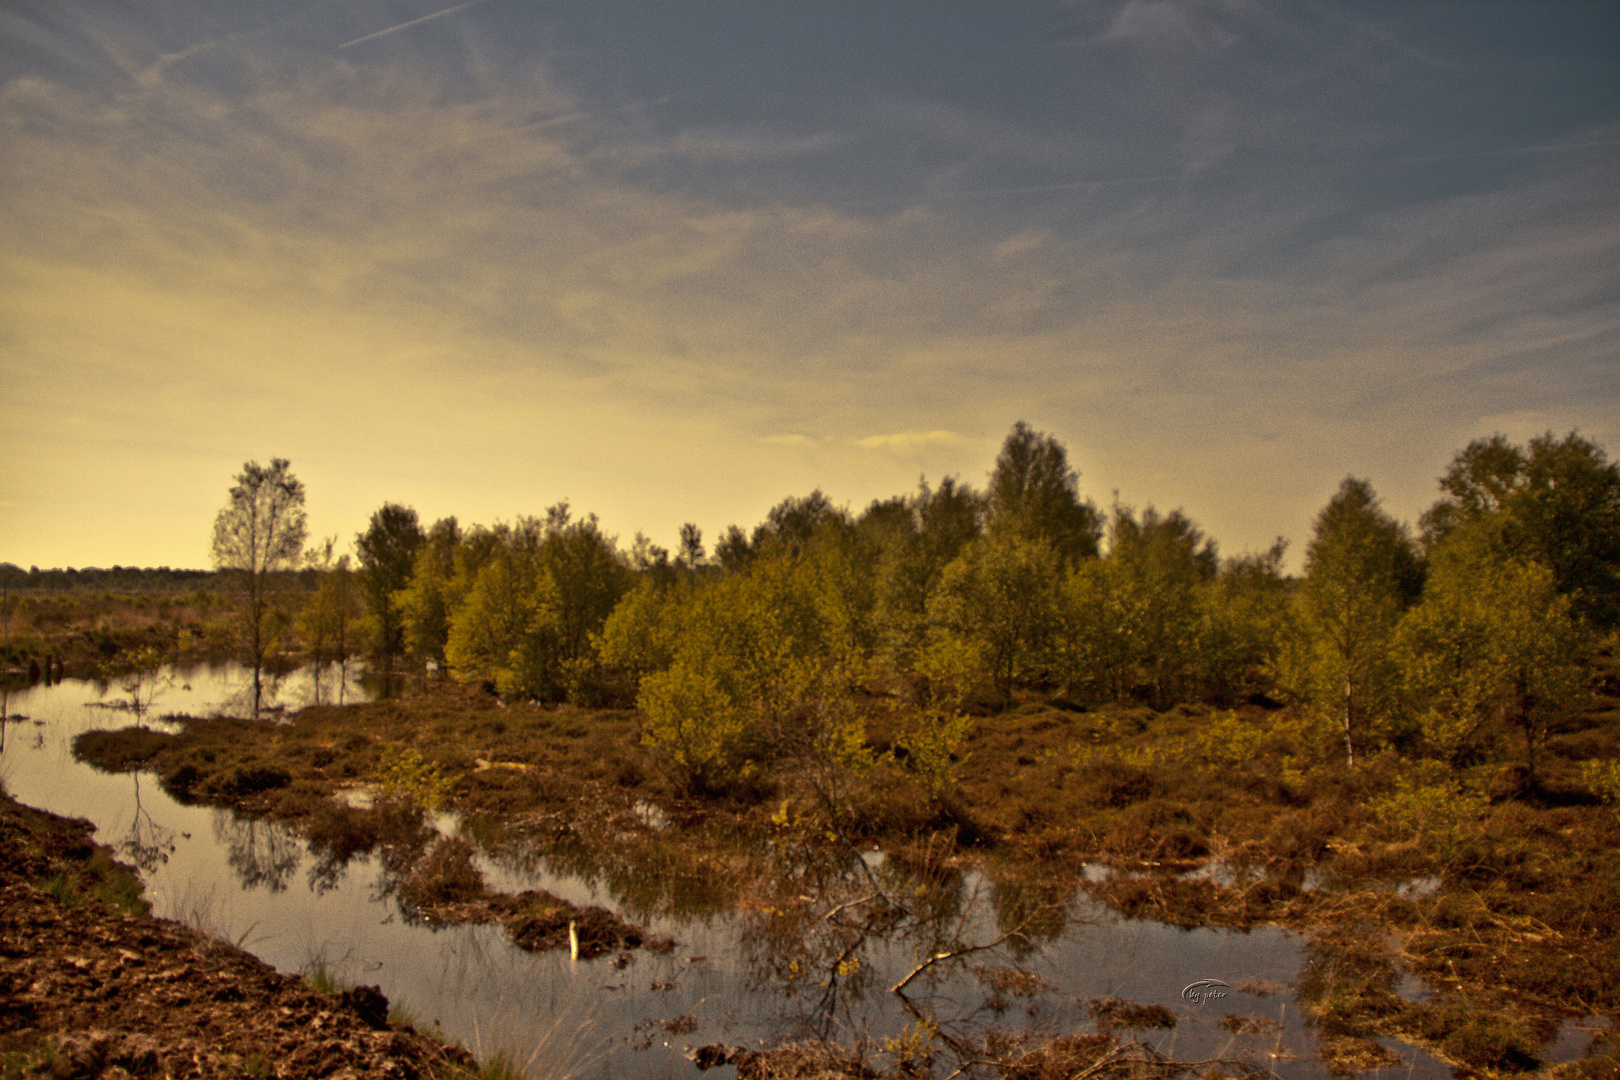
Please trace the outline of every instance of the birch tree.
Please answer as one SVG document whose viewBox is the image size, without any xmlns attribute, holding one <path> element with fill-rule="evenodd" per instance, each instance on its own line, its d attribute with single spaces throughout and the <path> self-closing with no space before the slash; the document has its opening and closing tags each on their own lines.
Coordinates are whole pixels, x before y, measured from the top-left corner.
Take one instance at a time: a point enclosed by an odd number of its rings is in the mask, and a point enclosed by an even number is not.
<svg viewBox="0 0 1620 1080">
<path fill-rule="evenodd" d="M 253 710 L 256 719 L 262 706 L 262 673 L 265 659 L 273 643 L 278 619 L 272 601 L 274 574 L 297 567 L 306 536 L 305 495 L 303 484 L 291 474 L 289 460 L 276 457 L 266 469 L 249 460 L 230 491 L 228 502 L 216 518 L 212 549 L 215 567 L 234 573 L 242 588 L 243 604 L 240 626 L 246 658 L 253 668 Z"/>
<path fill-rule="evenodd" d="M 1291 681 L 1298 692 L 1322 715 L 1335 717 L 1342 732 L 1347 761 L 1354 765 L 1358 743 L 1371 743 L 1374 723 L 1388 715 L 1398 689 L 1398 671 L 1391 649 L 1391 637 L 1405 605 L 1415 592 L 1420 575 L 1415 550 L 1405 528 L 1383 512 L 1368 481 L 1348 477 L 1317 518 L 1305 563 L 1306 578 L 1300 592 L 1299 627 Z"/>
</svg>

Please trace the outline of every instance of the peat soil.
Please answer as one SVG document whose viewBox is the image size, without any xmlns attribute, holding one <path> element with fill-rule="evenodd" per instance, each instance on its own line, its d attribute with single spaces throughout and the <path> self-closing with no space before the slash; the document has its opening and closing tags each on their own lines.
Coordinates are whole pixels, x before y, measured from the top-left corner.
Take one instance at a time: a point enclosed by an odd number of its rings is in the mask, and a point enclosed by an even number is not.
<svg viewBox="0 0 1620 1080">
<path fill-rule="evenodd" d="M 477 1072 L 470 1053 L 388 1020 L 388 1001 L 374 987 L 358 987 L 340 994 L 316 992 L 302 979 L 281 974 L 251 955 L 184 925 L 149 915 L 134 873 L 89 839 L 94 827 L 23 806 L 7 796 L 0 800 L 0 1076 L 75 1078 L 341 1077 L 346 1079 L 457 1078 Z"/>
</svg>

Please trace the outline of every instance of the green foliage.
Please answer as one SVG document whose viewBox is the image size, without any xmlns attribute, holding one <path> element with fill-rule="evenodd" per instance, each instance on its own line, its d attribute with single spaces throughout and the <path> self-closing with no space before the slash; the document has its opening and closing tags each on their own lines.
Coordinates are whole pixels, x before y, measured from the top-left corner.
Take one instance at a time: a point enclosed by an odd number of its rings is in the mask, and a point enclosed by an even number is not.
<svg viewBox="0 0 1620 1080">
<path fill-rule="evenodd" d="M 1421 838 L 1443 862 L 1452 862 L 1461 851 L 1467 838 L 1474 833 L 1489 807 L 1489 801 L 1484 795 L 1471 791 L 1440 762 L 1419 762 L 1398 776 L 1393 790 L 1370 800 L 1369 806 L 1378 822 L 1393 839 Z"/>
<path fill-rule="evenodd" d="M 557 664 L 590 658 L 590 636 L 600 631 L 619 600 L 633 584 L 632 575 L 619 556 L 613 541 L 602 533 L 594 514 L 572 522 L 566 502 L 549 510 L 544 539 L 538 552 L 541 568 L 555 595 L 553 614 L 555 640 L 551 644 Z"/>
<path fill-rule="evenodd" d="M 955 783 L 967 756 L 961 752 L 973 730 L 973 719 L 965 714 L 929 710 L 918 713 L 915 726 L 899 743 L 907 750 L 907 764 L 928 786 L 937 797 Z"/>
<path fill-rule="evenodd" d="M 503 1052 L 482 1063 L 477 1075 L 479 1080 L 527 1080 L 528 1074 L 517 1064 L 511 1055 Z"/>
<path fill-rule="evenodd" d="M 1338 723 L 1349 763 L 1354 763 L 1357 747 L 1370 748 L 1386 736 L 1399 685 L 1399 671 L 1389 641 L 1407 599 L 1415 594 L 1421 577 L 1415 551 L 1403 527 L 1383 513 L 1369 483 L 1348 477 L 1316 520 L 1314 536 L 1307 550 L 1306 578 L 1299 594 L 1295 637 L 1284 659 L 1284 682 L 1323 722 Z"/>
<path fill-rule="evenodd" d="M 601 533 L 594 516 L 572 523 L 565 503 L 552 508 L 544 522 L 522 517 L 514 526 L 497 526 L 478 545 L 486 551 L 461 603 L 452 616 L 445 649 L 446 658 L 459 679 L 490 679 L 508 696 L 554 699 L 581 694 L 593 679 L 596 668 L 596 643 L 615 605 L 632 584 L 631 572 L 621 562 L 612 541 Z"/>
<path fill-rule="evenodd" d="M 449 635 L 451 614 L 456 609 L 467 582 L 457 576 L 457 553 L 462 544 L 462 535 L 456 519 L 451 517 L 436 522 L 428 531 L 414 558 L 409 584 L 396 593 L 395 598 L 403 624 L 405 648 L 412 656 L 436 662 L 442 667 L 446 661 L 445 650 Z"/>
<path fill-rule="evenodd" d="M 1440 483 L 1444 496 L 1423 518 L 1426 539 L 1432 547 L 1461 525 L 1486 523 L 1492 542 L 1506 554 L 1522 561 L 1533 561 L 1551 570 L 1559 593 L 1571 598 L 1574 615 L 1599 627 L 1620 626 L 1620 463 L 1609 462 L 1602 448 L 1572 432 L 1561 440 L 1548 432 L 1521 448 L 1500 435 L 1474 441 L 1457 454 Z"/>
<path fill-rule="evenodd" d="M 793 557 L 800 555 L 813 539 L 831 523 L 847 524 L 847 515 L 833 505 L 819 489 L 804 497 L 788 497 L 768 512 L 766 520 L 755 528 L 749 547 L 756 553 L 767 544 L 774 544 Z"/>
<path fill-rule="evenodd" d="M 635 602 L 639 611 L 655 613 L 657 638 L 672 650 L 669 668 L 643 677 L 638 702 L 645 716 L 644 743 L 663 753 L 680 782 L 695 789 L 722 787 L 746 774 L 743 752 L 750 741 L 836 769 L 844 759 L 844 746 L 860 742 L 858 719 L 844 706 L 860 665 L 861 650 L 853 643 L 852 619 L 836 574 L 828 566 L 840 549 L 807 540 L 798 550 L 768 539 L 744 569 L 694 588 L 670 590 L 657 603 L 645 592 Z M 628 615 L 611 630 L 615 642 L 647 641 L 651 635 L 635 629 Z M 634 644 L 622 646 L 624 655 L 635 655 Z"/>
<path fill-rule="evenodd" d="M 663 753 L 688 789 L 701 791 L 724 787 L 726 778 L 738 776 L 743 767 L 740 759 L 743 742 L 751 727 L 749 716 L 723 682 L 723 674 L 698 667 L 699 661 L 682 659 L 666 670 L 643 678 L 637 703 L 645 716 L 642 743 Z"/>
<path fill-rule="evenodd" d="M 129 709 L 134 713 L 137 724 L 144 727 L 149 713 L 158 696 L 173 683 L 173 676 L 164 672 L 166 661 L 163 652 L 155 646 L 148 645 L 119 653 L 114 659 L 103 664 L 100 669 L 103 677 L 113 681 L 128 698 Z"/>
<path fill-rule="evenodd" d="M 367 531 L 356 536 L 355 543 L 359 564 L 358 576 L 368 605 L 367 626 L 372 654 L 388 665 L 403 654 L 405 646 L 404 623 L 396 595 L 409 586 L 417 552 L 425 540 L 415 509 L 398 504 L 386 502 L 371 518 Z"/>
<path fill-rule="evenodd" d="M 1403 616 L 1396 639 L 1405 671 L 1405 686 L 1429 751 L 1444 757 L 1455 757 L 1481 738 L 1490 723 L 1518 726 L 1525 740 L 1527 766 L 1534 770 L 1534 757 L 1549 721 L 1576 701 L 1582 690 L 1586 637 L 1571 614 L 1571 598 L 1559 594 L 1553 574 L 1543 566 L 1514 559 L 1493 542 L 1491 518 L 1485 516 L 1454 529 L 1435 545 L 1424 601 Z"/>
<path fill-rule="evenodd" d="M 334 561 L 332 556 L 337 540 L 333 537 L 325 541 L 322 552 L 309 560 L 319 579 L 317 589 L 296 618 L 296 629 L 318 670 L 330 662 L 345 667 L 356 654 L 359 622 L 363 613 L 361 593 L 355 582 L 348 555 L 342 555 Z"/>
<path fill-rule="evenodd" d="M 241 571 L 258 578 L 273 570 L 293 568 L 301 552 L 306 534 L 303 484 L 291 475 L 289 461 L 275 458 L 268 470 L 253 462 L 246 463 L 230 492 L 230 500 L 216 518 L 213 542 L 214 561 L 220 569 Z"/>
<path fill-rule="evenodd" d="M 988 494 L 988 519 L 993 532 L 1048 546 L 1066 567 L 1098 554 L 1103 519 L 1091 502 L 1081 502 L 1077 490 L 1077 474 L 1069 468 L 1064 447 L 1054 437 L 1035 431 L 1020 420 L 1006 438 L 991 477 Z"/>
<path fill-rule="evenodd" d="M 0 1051 L 0 1080 L 23 1080 L 36 1077 L 57 1075 L 71 1068 L 69 1061 L 61 1052 L 59 1037 L 25 1029 L 8 1037 Z"/>
<path fill-rule="evenodd" d="M 1581 763 L 1581 773 L 1582 781 L 1591 792 L 1609 805 L 1620 801 L 1620 759 L 1608 759 L 1606 760 L 1589 760 Z"/>
<path fill-rule="evenodd" d="M 982 642 L 951 633 L 936 633 L 930 639 L 927 646 L 917 658 L 915 671 L 923 680 L 923 691 L 919 704 L 924 710 L 941 713 L 956 713 L 988 689 L 988 665 L 985 658 L 986 647 Z"/>
<path fill-rule="evenodd" d="M 413 746 L 385 751 L 379 769 L 379 794 L 386 798 L 406 797 L 428 811 L 436 811 L 444 806 L 455 781 L 439 764 L 427 762 Z"/>
<path fill-rule="evenodd" d="M 1217 578 L 1203 589 L 1203 624 L 1198 652 L 1204 688 L 1215 700 L 1230 704 L 1249 693 L 1270 690 L 1288 623 L 1292 589 L 1281 568 L 1287 542 L 1279 538 L 1267 552 L 1225 560 Z"/>
<path fill-rule="evenodd" d="M 1179 510 L 1162 517 L 1149 506 L 1139 522 L 1128 512 L 1116 506 L 1109 562 L 1120 577 L 1135 633 L 1133 662 L 1151 687 L 1154 703 L 1163 708 L 1182 694 L 1195 667 L 1202 630 L 1201 596 L 1204 585 L 1215 577 L 1218 565 L 1215 547 Z"/>
<path fill-rule="evenodd" d="M 1148 768 L 1165 765 L 1192 766 L 1196 771 L 1213 775 L 1225 775 L 1238 768 L 1254 764 L 1269 733 L 1259 725 L 1230 710 L 1199 718 L 1192 730 L 1180 736 L 1162 737 L 1152 743 L 1089 745 L 1078 746 L 1070 751 L 1069 759 L 1076 768 L 1094 761 L 1108 761 L 1135 768 Z"/>
<path fill-rule="evenodd" d="M 937 1051 L 936 1044 L 939 1037 L 938 1026 L 925 1014 L 904 1027 L 898 1036 L 883 1038 L 883 1050 L 893 1058 L 902 1075 L 932 1075 L 931 1066 Z"/>
<path fill-rule="evenodd" d="M 645 578 L 621 599 L 605 622 L 597 642 L 600 659 L 604 665 L 626 671 L 639 678 L 668 667 L 674 659 L 679 635 L 680 608 L 687 602 L 694 586 L 689 583 L 669 589 L 660 588 L 651 578 Z"/>
<path fill-rule="evenodd" d="M 317 993 L 330 994 L 340 994 L 352 988 L 350 984 L 339 977 L 334 969 L 326 961 L 324 957 L 319 955 L 312 958 L 302 971 L 303 977 L 308 986 Z"/>
<path fill-rule="evenodd" d="M 1129 598 L 1118 573 L 1108 559 L 1086 561 L 1062 578 L 1058 594 L 1055 666 L 1069 694 L 1095 700 L 1125 700 L 1135 685 Z"/>
<path fill-rule="evenodd" d="M 58 901 L 65 907 L 74 908 L 79 906 L 84 902 L 84 898 L 74 882 L 68 876 L 57 874 L 46 878 L 38 883 L 40 890 Z"/>
<path fill-rule="evenodd" d="M 1222 770 L 1242 766 L 1253 762 L 1267 733 L 1259 724 L 1244 719 L 1235 712 L 1222 711 L 1209 718 L 1200 720 L 1188 741 L 1190 753 L 1214 770 Z"/>
<path fill-rule="evenodd" d="M 493 532 L 500 541 L 489 559 L 478 570 L 462 602 L 452 617 L 446 647 L 447 660 L 460 680 L 479 678 L 500 681 L 504 674 L 507 692 L 517 688 L 513 659 L 520 656 L 525 637 L 543 630 L 547 596 L 537 563 L 538 527 L 531 519 L 520 519 L 515 527 L 498 526 Z"/>
<path fill-rule="evenodd" d="M 1073 688 L 1087 688 L 1092 694 L 1121 700 L 1142 684 L 1161 707 L 1185 694 L 1195 677 L 1203 645 L 1205 593 L 1219 566 L 1214 545 L 1178 510 L 1162 516 L 1150 506 L 1139 519 L 1131 510 L 1115 505 L 1108 558 L 1080 565 L 1069 574 L 1062 587 L 1062 650 L 1065 681 Z"/>
<path fill-rule="evenodd" d="M 965 643 L 978 649 L 993 687 L 1003 700 L 1010 700 L 1014 683 L 1043 677 L 1051 668 L 1051 647 L 1057 626 L 1057 588 L 1059 561 L 1056 551 L 1044 542 L 1023 540 L 1014 535 L 990 533 L 970 543 L 959 557 L 946 567 L 928 603 L 931 649 L 939 647 L 940 641 Z"/>
<path fill-rule="evenodd" d="M 878 550 L 875 617 L 891 667 L 898 672 L 910 670 L 928 635 L 927 602 L 946 568 L 982 530 L 984 498 L 970 488 L 947 476 L 936 489 L 921 481 L 918 491 L 908 498 L 873 504 L 859 523 L 863 532 L 874 540 Z"/>
<path fill-rule="evenodd" d="M 145 900 L 143 882 L 131 869 L 117 862 L 102 849 L 97 848 L 85 862 L 65 871 L 51 875 L 35 883 L 38 888 L 69 908 L 78 908 L 87 903 L 99 903 L 118 911 L 135 915 L 144 915 L 150 912 L 150 903 Z"/>
</svg>

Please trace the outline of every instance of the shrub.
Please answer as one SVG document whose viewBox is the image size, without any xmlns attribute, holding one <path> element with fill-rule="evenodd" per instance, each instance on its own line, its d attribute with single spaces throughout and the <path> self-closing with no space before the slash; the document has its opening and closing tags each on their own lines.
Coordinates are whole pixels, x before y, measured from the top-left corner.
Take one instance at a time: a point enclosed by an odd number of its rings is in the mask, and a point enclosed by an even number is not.
<svg viewBox="0 0 1620 1080">
<path fill-rule="evenodd" d="M 384 798 L 405 797 L 412 799 L 429 812 L 436 811 L 445 804 L 454 780 L 446 775 L 439 764 L 427 762 L 415 748 L 408 747 L 385 753 L 381 762 L 380 793 Z"/>
</svg>

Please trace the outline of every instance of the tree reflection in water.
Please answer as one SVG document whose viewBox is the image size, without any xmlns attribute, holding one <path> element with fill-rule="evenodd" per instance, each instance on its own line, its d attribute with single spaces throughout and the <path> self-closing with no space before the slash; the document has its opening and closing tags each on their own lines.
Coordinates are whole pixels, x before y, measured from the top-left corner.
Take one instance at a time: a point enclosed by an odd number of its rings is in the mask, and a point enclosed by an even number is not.
<svg viewBox="0 0 1620 1080">
<path fill-rule="evenodd" d="M 1009 876 L 995 880 L 991 887 L 990 900 L 995 912 L 997 924 L 1002 933 L 1018 932 L 1007 939 L 1009 951 L 1015 961 L 1024 962 L 1059 940 L 1074 921 L 1073 902 L 1075 887 L 1072 878 L 1030 878 L 1026 876 Z"/>
<path fill-rule="evenodd" d="M 212 822 L 215 839 L 227 848 L 227 862 L 245 890 L 264 886 L 271 894 L 285 891 L 291 874 L 298 868 L 302 857 L 302 846 L 285 827 L 271 823 L 238 817 L 228 810 L 215 810 Z"/>
<path fill-rule="evenodd" d="M 118 850 L 148 876 L 158 866 L 166 863 L 175 850 L 174 830 L 157 824 L 143 805 L 140 787 L 141 773 L 132 770 L 131 775 L 134 785 L 134 810 L 129 835 L 118 844 Z"/>
<path fill-rule="evenodd" d="M 785 836 L 767 861 L 767 870 L 740 906 L 744 914 L 741 942 L 754 988 L 780 989 L 801 1008 L 792 1019 L 804 1035 L 822 1040 L 864 1035 L 857 1008 L 875 993 L 891 993 L 915 1020 L 915 1028 L 961 1056 L 973 1051 L 966 1030 L 983 1026 L 974 1018 L 986 1009 L 979 1001 L 954 1000 L 940 993 L 944 983 L 1007 947 L 1019 947 L 1014 960 L 1032 954 L 1035 940 L 1060 936 L 1067 919 L 1070 890 L 1056 887 L 1029 890 L 963 873 L 951 838 L 939 838 L 891 854 L 863 853 L 846 843 L 812 843 Z M 980 965 L 979 980 L 1006 980 L 1011 968 Z M 878 979 L 883 972 L 901 976 L 892 986 Z M 940 1015 L 954 1007 L 959 1015 Z"/>
</svg>

